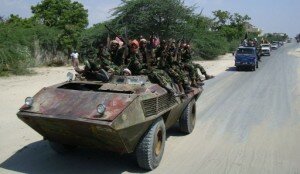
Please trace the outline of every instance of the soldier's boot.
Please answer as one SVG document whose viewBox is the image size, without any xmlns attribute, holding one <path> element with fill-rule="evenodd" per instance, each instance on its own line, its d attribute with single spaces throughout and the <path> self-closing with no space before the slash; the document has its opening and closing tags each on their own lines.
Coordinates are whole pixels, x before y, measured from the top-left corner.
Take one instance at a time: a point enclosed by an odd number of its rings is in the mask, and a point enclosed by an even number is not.
<svg viewBox="0 0 300 174">
<path fill-rule="evenodd" d="M 191 84 L 186 83 L 185 85 L 184 83 L 184 88 L 185 94 L 187 94 L 193 91 L 193 90 L 190 85 Z"/>
<path fill-rule="evenodd" d="M 168 84 L 164 86 L 164 87 L 167 91 L 171 93 L 175 93 L 174 89 Z"/>
<path fill-rule="evenodd" d="M 199 87 L 198 84 L 197 84 L 195 79 L 194 79 L 192 80 L 191 81 L 191 87 L 195 87 L 198 88 Z"/>
<path fill-rule="evenodd" d="M 210 75 L 209 75 L 205 73 L 204 76 L 205 76 L 205 80 L 208 80 L 214 78 L 216 76 Z"/>
<path fill-rule="evenodd" d="M 168 84 L 163 87 L 168 91 L 168 92 L 172 94 L 176 97 L 183 95 L 179 93 L 178 93 Z"/>
<path fill-rule="evenodd" d="M 201 79 L 197 79 L 196 82 L 196 83 L 198 86 L 199 87 L 203 86 L 204 84 L 204 83 Z"/>
</svg>

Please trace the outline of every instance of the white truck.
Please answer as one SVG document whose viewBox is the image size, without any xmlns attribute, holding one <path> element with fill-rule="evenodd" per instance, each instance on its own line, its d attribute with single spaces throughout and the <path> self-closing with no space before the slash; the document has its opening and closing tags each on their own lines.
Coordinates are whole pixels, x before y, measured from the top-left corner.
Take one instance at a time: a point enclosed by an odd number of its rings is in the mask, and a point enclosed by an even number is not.
<svg viewBox="0 0 300 174">
<path fill-rule="evenodd" d="M 269 44 L 261 44 L 261 55 L 266 55 L 270 56 L 271 54 L 271 45 Z"/>
</svg>

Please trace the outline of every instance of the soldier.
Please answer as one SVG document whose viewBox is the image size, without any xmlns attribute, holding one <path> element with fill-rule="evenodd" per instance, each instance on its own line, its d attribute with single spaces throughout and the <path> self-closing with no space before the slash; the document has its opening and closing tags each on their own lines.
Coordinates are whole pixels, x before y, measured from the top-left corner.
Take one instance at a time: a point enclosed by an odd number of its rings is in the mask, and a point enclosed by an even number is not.
<svg viewBox="0 0 300 174">
<path fill-rule="evenodd" d="M 99 68 L 101 68 L 107 71 L 112 68 L 113 64 L 110 59 L 110 55 L 108 51 L 104 46 L 103 44 L 100 44 L 98 50 L 98 59 L 94 62 L 98 64 Z"/>
<path fill-rule="evenodd" d="M 126 76 L 131 76 L 132 75 L 131 71 L 127 68 L 126 67 L 123 71 L 123 75 Z"/>
<path fill-rule="evenodd" d="M 157 67 L 160 69 L 164 69 L 165 65 L 165 60 L 164 60 L 166 56 L 166 53 L 167 45 L 165 40 L 162 40 L 159 46 L 156 48 L 155 53 L 155 58 L 157 61 Z"/>
<path fill-rule="evenodd" d="M 131 70 L 133 76 L 134 75 L 139 75 L 143 73 L 145 73 L 146 67 L 147 69 L 146 64 L 145 65 L 142 61 L 142 56 L 139 51 L 139 42 L 137 40 L 133 40 L 130 45 L 129 50 L 129 55 L 130 61 L 128 65 L 128 69 Z"/>
<path fill-rule="evenodd" d="M 123 66 L 125 63 L 123 54 L 124 52 L 124 47 L 120 47 L 119 42 L 117 40 L 113 40 L 112 42 L 111 40 L 110 51 L 109 49 L 110 57 L 111 61 L 117 66 Z"/>
<path fill-rule="evenodd" d="M 147 40 L 143 38 L 141 40 L 140 38 L 139 46 L 139 50 L 142 56 L 142 60 L 141 62 L 145 64 L 147 64 L 147 51 L 148 51 L 146 47 L 147 43 Z"/>
<path fill-rule="evenodd" d="M 75 49 L 71 54 L 70 56 L 72 60 L 72 67 L 73 65 L 74 69 L 78 69 L 79 65 L 79 58 L 78 60 L 79 55 L 77 51 Z"/>
<path fill-rule="evenodd" d="M 149 71 L 152 72 L 148 74 L 149 80 L 154 83 L 157 83 L 175 96 L 180 96 L 183 94 L 181 93 L 177 93 L 173 86 L 171 85 L 173 81 L 170 77 L 166 71 L 167 71 L 166 62 L 167 52 L 167 45 L 165 40 L 162 40 L 155 50 L 155 53 L 153 57 L 157 60 L 157 68 L 153 68 Z"/>
<path fill-rule="evenodd" d="M 192 88 L 191 90 L 188 79 L 186 77 L 185 73 L 179 65 L 179 63 L 176 58 L 177 50 L 175 43 L 175 40 L 170 40 L 169 44 L 171 45 L 164 48 L 166 48 L 163 52 L 160 63 L 161 63 L 160 67 L 165 70 L 168 74 L 178 86 L 180 91 L 182 94 L 191 92 Z M 164 67 L 161 67 L 163 66 L 164 64 Z"/>
<path fill-rule="evenodd" d="M 196 83 L 195 83 L 195 81 L 193 85 L 197 85 L 196 84 L 197 83 L 201 85 L 203 85 L 203 83 L 201 83 L 201 79 L 197 71 L 198 68 L 203 75 L 204 75 L 206 80 L 213 78 L 215 76 L 209 75 L 208 75 L 204 68 L 199 64 L 196 64 L 192 62 L 192 58 L 190 46 L 187 44 L 185 44 L 184 47 L 183 52 L 182 50 L 181 60 L 184 64 L 184 65 L 188 70 L 192 79 L 196 81 Z"/>
<path fill-rule="evenodd" d="M 114 41 L 111 41 L 109 53 L 110 57 L 109 60 L 111 60 L 110 71 L 113 71 L 114 74 L 118 74 L 121 75 L 122 73 L 122 71 L 125 67 L 126 66 L 125 61 L 125 47 L 120 47 L 119 42 L 116 40 L 112 40 Z"/>
</svg>

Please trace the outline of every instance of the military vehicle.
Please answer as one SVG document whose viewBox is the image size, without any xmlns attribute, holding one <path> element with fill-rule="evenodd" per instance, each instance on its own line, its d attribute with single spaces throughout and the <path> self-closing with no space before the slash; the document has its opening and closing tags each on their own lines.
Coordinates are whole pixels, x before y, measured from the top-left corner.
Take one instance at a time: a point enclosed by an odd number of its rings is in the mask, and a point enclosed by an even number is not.
<svg viewBox="0 0 300 174">
<path fill-rule="evenodd" d="M 108 82 L 94 81 L 85 81 L 73 80 L 72 74 L 68 74 L 69 80 L 65 82 L 41 89 L 39 92 L 32 97 L 27 97 L 24 104 L 17 114 L 19 118 L 44 137 L 49 143 L 53 150 L 59 153 L 71 150 L 75 147 L 86 147 L 117 152 L 121 154 L 128 153 L 135 153 L 138 164 L 142 169 L 153 170 L 158 166 L 162 158 L 164 150 L 166 138 L 166 130 L 178 122 L 180 129 L 183 133 L 188 134 L 192 132 L 194 128 L 196 119 L 196 101 L 202 92 L 202 87 L 198 88 L 191 88 L 194 90 L 183 96 L 176 96 L 157 84 L 150 82 L 147 76 L 113 76 Z"/>
</svg>

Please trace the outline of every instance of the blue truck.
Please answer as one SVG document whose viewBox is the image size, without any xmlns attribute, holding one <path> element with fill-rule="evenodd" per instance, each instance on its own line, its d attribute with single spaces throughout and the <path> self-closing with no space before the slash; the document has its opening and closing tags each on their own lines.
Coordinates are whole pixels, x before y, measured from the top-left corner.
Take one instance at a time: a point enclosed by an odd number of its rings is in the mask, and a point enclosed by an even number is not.
<svg viewBox="0 0 300 174">
<path fill-rule="evenodd" d="M 248 47 L 240 46 L 235 53 L 235 63 L 236 69 L 237 71 L 241 70 L 245 68 L 249 68 L 253 71 L 255 71 L 258 66 L 258 60 L 259 58 L 257 53 L 257 49 L 254 47 Z"/>
</svg>

